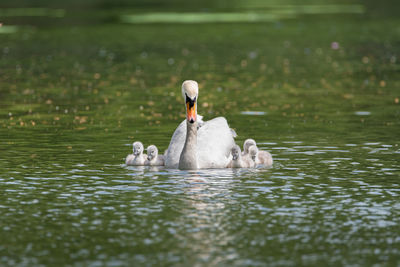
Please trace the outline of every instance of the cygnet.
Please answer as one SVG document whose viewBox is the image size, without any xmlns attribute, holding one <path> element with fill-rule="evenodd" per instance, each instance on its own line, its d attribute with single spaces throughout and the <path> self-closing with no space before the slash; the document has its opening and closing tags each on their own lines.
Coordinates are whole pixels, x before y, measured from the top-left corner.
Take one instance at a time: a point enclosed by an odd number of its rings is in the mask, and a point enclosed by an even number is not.
<svg viewBox="0 0 400 267">
<path fill-rule="evenodd" d="M 164 166 L 164 155 L 158 155 L 158 150 L 156 146 L 155 145 L 151 145 L 147 147 L 147 158 L 145 162 L 145 165 L 154 166 Z"/>
<path fill-rule="evenodd" d="M 130 165 L 139 166 L 145 165 L 145 163 L 147 156 L 144 154 L 143 153 L 144 148 L 142 143 L 139 141 L 137 141 L 133 143 L 133 154 L 128 155 L 126 159 L 126 165 Z"/>
<path fill-rule="evenodd" d="M 273 160 L 272 156 L 269 152 L 261 150 L 258 149 L 257 146 L 254 145 L 249 148 L 249 153 L 251 157 L 255 164 L 255 165 L 259 165 L 272 166 L 273 162 Z"/>
<path fill-rule="evenodd" d="M 241 151 L 240 147 L 238 145 L 234 145 L 231 150 L 232 158 L 231 162 L 229 163 L 227 167 L 230 168 L 245 168 L 254 167 L 255 165 L 253 161 L 245 158 L 242 158 Z"/>
</svg>

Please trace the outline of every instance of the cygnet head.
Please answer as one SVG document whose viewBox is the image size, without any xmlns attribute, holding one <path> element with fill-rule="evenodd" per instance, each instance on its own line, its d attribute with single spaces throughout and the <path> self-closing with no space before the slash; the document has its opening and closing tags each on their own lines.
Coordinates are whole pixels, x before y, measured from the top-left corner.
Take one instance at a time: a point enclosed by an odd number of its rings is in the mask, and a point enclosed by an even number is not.
<svg viewBox="0 0 400 267">
<path fill-rule="evenodd" d="M 158 150 L 156 146 L 155 145 L 151 145 L 147 147 L 147 159 L 150 161 L 155 158 L 156 158 L 158 154 Z"/>
<path fill-rule="evenodd" d="M 195 81 L 191 80 L 187 80 L 183 82 L 182 87 L 182 93 L 183 97 L 185 100 L 186 109 L 187 121 L 191 123 L 195 122 L 197 118 L 197 108 L 198 88 L 198 83 Z"/>
<path fill-rule="evenodd" d="M 249 152 L 249 153 L 253 161 L 255 161 L 257 153 L 258 153 L 258 149 L 257 146 L 253 145 L 251 147 L 250 145 Z"/>
<path fill-rule="evenodd" d="M 249 148 L 252 146 L 256 146 L 256 143 L 254 139 L 246 139 L 243 145 L 244 152 L 245 154 L 249 153 Z"/>
<path fill-rule="evenodd" d="M 235 160 L 236 160 L 240 157 L 241 151 L 240 147 L 238 145 L 234 145 L 231 150 L 232 155 L 232 159 Z"/>
<path fill-rule="evenodd" d="M 137 141 L 133 143 L 133 153 L 136 157 L 137 156 L 143 153 L 144 148 L 142 143 L 139 141 Z"/>
</svg>

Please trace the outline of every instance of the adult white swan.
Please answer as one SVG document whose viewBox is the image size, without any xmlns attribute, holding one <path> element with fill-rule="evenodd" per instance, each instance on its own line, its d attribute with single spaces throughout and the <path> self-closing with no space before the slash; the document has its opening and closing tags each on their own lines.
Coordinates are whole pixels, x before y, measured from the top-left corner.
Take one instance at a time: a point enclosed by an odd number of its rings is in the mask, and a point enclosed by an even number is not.
<svg viewBox="0 0 400 267">
<path fill-rule="evenodd" d="M 196 81 L 188 80 L 183 82 L 182 87 L 182 94 L 185 102 L 186 110 L 186 119 L 176 129 L 172 137 L 165 156 L 165 166 L 168 168 L 191 169 L 212 168 L 226 168 L 230 161 L 230 150 L 235 145 L 233 132 L 231 131 L 225 118 L 219 117 L 213 119 L 202 123 L 201 127 L 198 127 L 197 102 L 198 98 L 198 85 Z"/>
</svg>

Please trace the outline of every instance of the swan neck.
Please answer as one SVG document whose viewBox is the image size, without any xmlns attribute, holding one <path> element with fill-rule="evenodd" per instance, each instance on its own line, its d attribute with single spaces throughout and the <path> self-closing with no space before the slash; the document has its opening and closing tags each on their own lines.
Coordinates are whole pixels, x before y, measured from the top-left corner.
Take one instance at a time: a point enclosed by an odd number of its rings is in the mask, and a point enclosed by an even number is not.
<svg viewBox="0 0 400 267">
<path fill-rule="evenodd" d="M 185 143 L 182 152 L 180 156 L 179 165 L 179 169 L 196 169 L 198 168 L 197 161 L 197 122 L 191 123 L 187 120 L 187 130 Z"/>
</svg>

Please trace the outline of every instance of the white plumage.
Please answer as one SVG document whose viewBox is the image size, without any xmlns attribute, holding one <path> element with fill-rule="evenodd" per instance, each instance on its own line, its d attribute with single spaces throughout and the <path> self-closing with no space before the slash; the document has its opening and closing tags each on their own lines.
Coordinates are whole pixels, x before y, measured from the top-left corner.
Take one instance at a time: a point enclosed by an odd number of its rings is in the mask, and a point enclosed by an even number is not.
<svg viewBox="0 0 400 267">
<path fill-rule="evenodd" d="M 263 165 L 268 166 L 268 167 L 273 165 L 273 159 L 271 154 L 267 151 L 259 150 L 256 145 L 252 145 L 249 149 L 249 154 L 257 166 L 258 165 Z"/>
<path fill-rule="evenodd" d="M 231 150 L 232 158 L 231 162 L 229 163 L 227 167 L 232 168 L 244 168 L 255 167 L 255 165 L 254 161 L 250 158 L 242 157 L 240 148 L 238 145 L 234 145 Z"/>
<path fill-rule="evenodd" d="M 230 161 L 230 150 L 234 144 L 234 135 L 229 127 L 225 118 L 219 117 L 202 123 L 201 118 L 197 113 L 198 87 L 197 81 L 188 80 L 183 82 L 182 87 L 182 95 L 185 102 L 186 114 L 186 119 L 176 129 L 172 137 L 165 156 L 165 166 L 168 168 L 193 169 L 216 168 L 225 168 Z"/>
<path fill-rule="evenodd" d="M 133 154 L 129 154 L 126 158 L 126 165 L 143 166 L 146 160 L 147 156 L 146 154 L 143 154 L 143 144 L 139 141 L 133 143 Z"/>
<path fill-rule="evenodd" d="M 159 156 L 157 147 L 155 145 L 151 145 L 147 147 L 147 158 L 145 162 L 144 161 L 144 165 L 151 166 L 164 166 L 164 155 L 160 155 Z"/>
<path fill-rule="evenodd" d="M 198 168 L 225 168 L 230 161 L 230 150 L 235 144 L 234 139 L 234 135 L 229 126 L 225 118 L 221 117 L 217 117 L 209 121 L 202 122 L 201 127 L 198 128 L 197 135 L 197 152 Z M 187 124 L 185 119 L 176 129 L 172 137 L 166 153 L 165 164 L 166 168 L 178 168 L 180 156 L 186 139 Z"/>
</svg>

